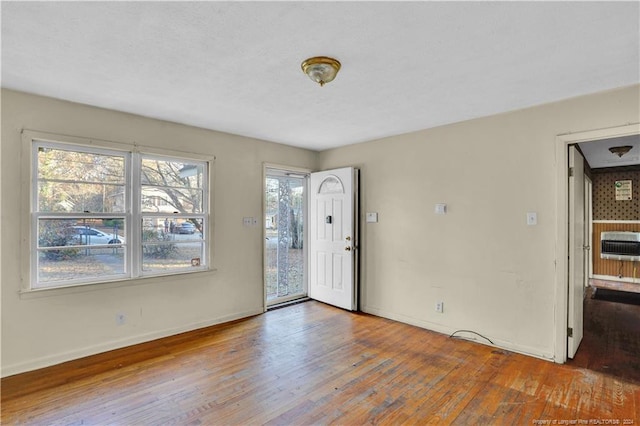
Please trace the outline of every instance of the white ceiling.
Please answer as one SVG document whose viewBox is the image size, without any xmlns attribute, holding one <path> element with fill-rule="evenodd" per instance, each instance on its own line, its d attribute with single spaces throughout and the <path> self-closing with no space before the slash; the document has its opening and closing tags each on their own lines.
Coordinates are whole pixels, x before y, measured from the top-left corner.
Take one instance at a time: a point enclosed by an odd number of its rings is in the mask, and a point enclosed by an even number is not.
<svg viewBox="0 0 640 426">
<path fill-rule="evenodd" d="M 2 87 L 318 150 L 399 134 L 639 83 L 640 79 L 639 2 L 182 2 L 2 2 Z M 302 60 L 315 55 L 334 56 L 344 66 L 335 81 L 320 88 L 300 71 Z"/>
</svg>

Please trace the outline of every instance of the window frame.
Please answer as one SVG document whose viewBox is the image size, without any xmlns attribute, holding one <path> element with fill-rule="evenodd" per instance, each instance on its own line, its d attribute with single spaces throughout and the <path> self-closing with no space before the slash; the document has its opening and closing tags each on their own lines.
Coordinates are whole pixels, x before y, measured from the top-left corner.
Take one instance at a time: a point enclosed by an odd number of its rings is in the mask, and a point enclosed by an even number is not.
<svg viewBox="0 0 640 426">
<path fill-rule="evenodd" d="M 72 287 L 81 288 L 115 282 L 130 283 L 140 279 L 206 272 L 212 270 L 212 255 L 211 194 L 214 157 L 204 155 L 110 141 L 102 141 L 71 136 L 65 136 L 26 130 L 22 130 L 23 148 L 22 211 L 28 214 L 29 220 L 22 221 L 21 230 L 26 237 L 22 239 L 22 258 L 25 262 L 22 266 L 23 284 L 21 292 L 32 292 Z M 196 216 L 203 221 L 203 232 L 201 238 L 201 256 L 199 265 L 172 271 L 163 270 L 143 271 L 142 233 L 144 212 L 142 206 L 142 195 L 141 172 L 142 158 L 161 158 L 165 160 L 202 165 L 203 177 L 201 185 L 202 197 L 202 213 L 197 214 L 177 213 L 172 215 L 177 217 Z M 38 210 L 38 149 L 43 146 L 70 151 L 119 156 L 124 157 L 125 177 L 125 205 L 124 212 L 112 213 L 88 213 L 42 212 Z M 125 218 L 125 242 L 124 273 L 107 276 L 95 275 L 89 278 L 43 282 L 39 282 L 38 249 L 38 220 L 51 218 L 58 219 L 66 217 Z"/>
<path fill-rule="evenodd" d="M 133 175 L 135 183 L 133 189 L 135 200 L 133 207 L 134 215 L 137 215 L 136 223 L 140 225 L 139 232 L 134 232 L 135 236 L 140 239 L 138 246 L 140 249 L 136 260 L 138 277 L 147 277 L 167 275 L 175 275 L 184 271 L 184 273 L 190 273 L 208 269 L 209 261 L 209 239 L 206 232 L 209 228 L 209 213 L 210 209 L 209 202 L 209 183 L 210 165 L 205 161 L 191 158 L 187 158 L 183 155 L 179 157 L 173 155 L 159 154 L 156 152 L 136 152 L 133 159 L 138 166 L 138 173 Z M 201 163 L 203 167 L 202 192 L 202 196 L 201 205 L 202 213 L 184 213 L 180 212 L 172 214 L 164 213 L 146 212 L 142 210 L 143 203 L 142 188 L 146 185 L 142 183 L 142 162 L 144 158 L 149 159 L 155 159 L 163 161 L 168 160 L 183 160 L 194 163 Z M 145 243 L 142 239 L 142 231 L 144 228 L 144 217 L 154 217 L 159 218 L 171 216 L 178 218 L 202 218 L 204 231 L 202 234 L 202 253 L 200 266 L 192 266 L 192 270 L 182 270 L 178 272 L 148 271 L 144 271 L 144 259 L 142 247 Z M 131 171 L 136 171 L 134 166 Z"/>
<path fill-rule="evenodd" d="M 89 146 L 85 147 L 75 144 L 69 144 L 38 139 L 33 139 L 31 145 L 31 181 L 30 190 L 31 204 L 30 214 L 31 222 L 30 279 L 30 288 L 35 290 L 62 286 L 53 280 L 54 285 L 39 281 L 39 258 L 40 254 L 38 229 L 40 220 L 83 219 L 111 218 L 115 219 L 124 218 L 127 232 L 131 231 L 131 196 L 132 158 L 127 152 L 110 149 L 103 149 Z M 48 148 L 74 152 L 123 157 L 123 169 L 124 208 L 123 212 L 114 213 L 94 212 L 58 212 L 40 211 L 38 207 L 39 197 L 38 155 L 41 148 Z M 75 286 L 127 279 L 131 278 L 133 274 L 131 256 L 131 243 L 125 241 L 124 247 L 123 273 L 109 275 L 98 280 L 86 278 L 70 279 L 62 281 L 63 286 Z"/>
</svg>

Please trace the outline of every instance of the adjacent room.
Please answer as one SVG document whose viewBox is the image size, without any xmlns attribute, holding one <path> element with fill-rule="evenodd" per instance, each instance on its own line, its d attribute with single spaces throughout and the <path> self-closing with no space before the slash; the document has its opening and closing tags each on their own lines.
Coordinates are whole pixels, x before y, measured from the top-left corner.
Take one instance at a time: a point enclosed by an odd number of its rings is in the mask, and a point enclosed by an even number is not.
<svg viewBox="0 0 640 426">
<path fill-rule="evenodd" d="M 0 237 L 2 424 L 356 424 L 374 423 L 511 424 L 638 424 L 640 418 L 640 2 L 137 2 L 2 2 Z"/>
<path fill-rule="evenodd" d="M 618 377 L 639 379 L 640 359 L 637 355 L 640 348 L 640 342 L 635 336 L 640 335 L 640 322 L 637 317 L 640 307 L 640 286 L 638 280 L 636 248 L 638 238 L 638 190 L 633 187 L 638 184 L 640 159 L 640 135 L 600 139 L 577 144 L 578 158 L 583 157 L 584 178 L 577 181 L 584 189 L 583 205 L 584 209 L 584 220 L 582 249 L 584 254 L 583 276 L 585 292 L 584 313 L 584 340 L 573 357 L 572 364 Z"/>
</svg>

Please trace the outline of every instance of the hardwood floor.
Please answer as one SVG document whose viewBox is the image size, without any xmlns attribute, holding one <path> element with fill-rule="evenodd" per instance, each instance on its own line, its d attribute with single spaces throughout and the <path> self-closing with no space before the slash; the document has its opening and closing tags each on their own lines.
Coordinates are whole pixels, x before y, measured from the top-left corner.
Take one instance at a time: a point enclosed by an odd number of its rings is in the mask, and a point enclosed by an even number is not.
<svg viewBox="0 0 640 426">
<path fill-rule="evenodd" d="M 584 312 L 584 336 L 574 360 L 570 361 L 571 365 L 585 368 L 613 376 L 619 379 L 640 385 L 640 294 L 621 291 L 616 291 L 598 288 L 593 298 L 594 288 L 589 288 L 585 299 Z"/>
<path fill-rule="evenodd" d="M 640 420 L 640 384 L 571 365 L 561 365 L 454 338 L 366 314 L 353 314 L 316 302 L 307 302 L 268 312 L 264 315 L 204 329 L 3 379 L 2 384 L 2 424 L 63 424 L 67 425 L 106 424 L 144 425 L 175 424 L 203 425 L 294 424 L 478 424 L 580 424 L 638 424 Z"/>
</svg>

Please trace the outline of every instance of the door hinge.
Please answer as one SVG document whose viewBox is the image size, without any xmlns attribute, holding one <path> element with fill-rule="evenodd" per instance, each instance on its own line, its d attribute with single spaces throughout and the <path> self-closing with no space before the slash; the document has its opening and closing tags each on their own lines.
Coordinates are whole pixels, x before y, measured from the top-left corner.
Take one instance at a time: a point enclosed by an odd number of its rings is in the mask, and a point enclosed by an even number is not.
<svg viewBox="0 0 640 426">
<path fill-rule="evenodd" d="M 569 327 L 567 330 L 567 336 L 569 337 L 573 337 L 573 328 Z"/>
<path fill-rule="evenodd" d="M 574 175 L 574 169 L 575 168 L 571 167 L 569 169 L 569 177 L 573 177 Z"/>
</svg>

